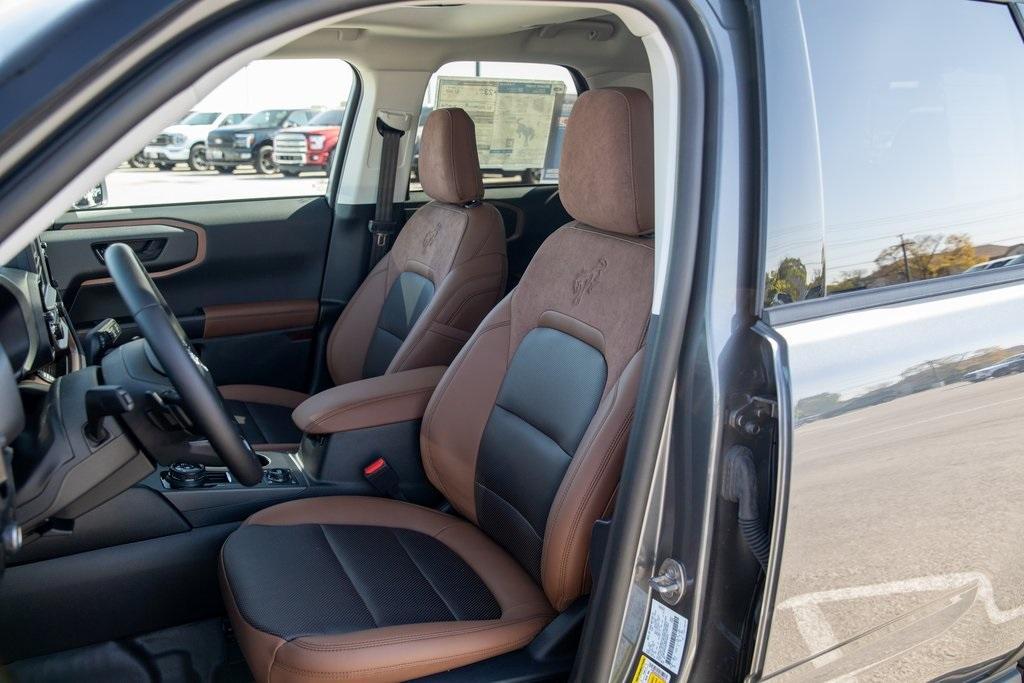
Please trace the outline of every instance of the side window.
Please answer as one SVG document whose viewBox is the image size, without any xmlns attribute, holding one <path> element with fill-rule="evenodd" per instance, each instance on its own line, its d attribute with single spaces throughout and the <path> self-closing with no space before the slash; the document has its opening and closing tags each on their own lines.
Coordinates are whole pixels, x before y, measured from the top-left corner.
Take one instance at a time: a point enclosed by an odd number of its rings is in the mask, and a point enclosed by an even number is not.
<svg viewBox="0 0 1024 683">
<path fill-rule="evenodd" d="M 772 73 L 772 60 L 789 49 L 766 35 L 765 45 L 768 155 L 767 186 L 766 305 L 998 268 L 1024 267 L 1024 43 L 1006 5 L 960 0 L 865 0 L 855 3 L 799 1 L 806 38 L 815 117 L 786 112 L 787 76 Z"/>
<path fill-rule="evenodd" d="M 303 110 L 299 110 L 292 113 L 286 118 L 285 127 L 299 126 L 304 125 L 309 121 L 309 112 Z"/>
<path fill-rule="evenodd" d="M 327 187 L 327 172 L 340 127 L 326 125 L 314 132 L 322 147 L 310 150 L 306 132 L 288 130 L 288 152 L 275 151 L 275 140 L 279 131 L 307 125 L 318 109 L 344 110 L 353 92 L 354 74 L 351 65 L 338 59 L 255 60 L 217 87 L 178 122 L 173 122 L 130 159 L 106 176 L 106 197 L 102 208 L 325 194 Z"/>
<path fill-rule="evenodd" d="M 473 120 L 476 128 L 477 148 L 486 185 L 557 184 L 559 163 L 566 119 L 577 96 L 575 81 L 567 69 L 558 65 L 496 62 L 453 62 L 443 66 L 430 78 L 418 125 L 416 152 L 409 190 L 421 190 L 418 180 L 418 157 L 419 141 L 427 116 L 436 108 L 458 107 L 464 109 Z"/>
</svg>

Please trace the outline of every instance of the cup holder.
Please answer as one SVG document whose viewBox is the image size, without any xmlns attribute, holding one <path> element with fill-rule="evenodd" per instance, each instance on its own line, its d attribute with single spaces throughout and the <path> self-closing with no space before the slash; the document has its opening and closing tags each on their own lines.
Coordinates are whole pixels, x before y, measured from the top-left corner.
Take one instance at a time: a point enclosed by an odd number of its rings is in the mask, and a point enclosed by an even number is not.
<svg viewBox="0 0 1024 683">
<path fill-rule="evenodd" d="M 271 460 L 265 455 L 261 453 L 257 453 L 258 458 L 260 462 L 262 468 L 266 468 L 271 465 Z"/>
</svg>

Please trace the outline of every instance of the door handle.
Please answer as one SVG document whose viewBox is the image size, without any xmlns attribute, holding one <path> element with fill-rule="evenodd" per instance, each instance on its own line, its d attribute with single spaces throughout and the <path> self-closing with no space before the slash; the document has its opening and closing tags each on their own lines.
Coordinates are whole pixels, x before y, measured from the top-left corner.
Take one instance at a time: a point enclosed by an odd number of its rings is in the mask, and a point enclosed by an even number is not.
<svg viewBox="0 0 1024 683">
<path fill-rule="evenodd" d="M 163 251 L 167 243 L 167 238 L 141 238 L 121 241 L 125 244 L 139 257 L 140 261 L 145 262 L 153 261 L 157 259 Z M 117 243 L 117 241 L 109 241 L 111 242 L 95 243 L 91 245 L 94 253 L 99 262 L 105 264 L 105 251 L 112 244 Z"/>
</svg>

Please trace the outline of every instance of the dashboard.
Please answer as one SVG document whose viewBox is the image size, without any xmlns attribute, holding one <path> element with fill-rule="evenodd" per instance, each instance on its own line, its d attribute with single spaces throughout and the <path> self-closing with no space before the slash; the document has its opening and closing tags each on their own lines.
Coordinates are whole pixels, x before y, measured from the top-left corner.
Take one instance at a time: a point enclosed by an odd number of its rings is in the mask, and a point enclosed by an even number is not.
<svg viewBox="0 0 1024 683">
<path fill-rule="evenodd" d="M 19 381 L 35 374 L 48 382 L 68 368 L 61 367 L 69 358 L 77 356 L 73 330 L 70 325 L 59 294 L 50 277 L 44 249 L 39 240 L 34 240 L 28 247 L 0 269 L 0 342 Z"/>
</svg>

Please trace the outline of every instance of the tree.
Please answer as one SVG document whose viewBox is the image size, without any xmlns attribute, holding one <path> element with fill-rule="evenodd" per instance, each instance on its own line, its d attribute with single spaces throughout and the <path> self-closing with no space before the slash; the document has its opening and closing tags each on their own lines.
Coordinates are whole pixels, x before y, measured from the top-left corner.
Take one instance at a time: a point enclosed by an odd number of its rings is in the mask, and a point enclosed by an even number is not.
<svg viewBox="0 0 1024 683">
<path fill-rule="evenodd" d="M 951 234 L 947 236 L 927 234 L 913 239 L 901 239 L 901 243 L 885 248 L 874 261 L 878 267 L 871 277 L 874 286 L 899 282 L 930 279 L 960 273 L 981 260 L 976 256 L 974 248 L 969 236 L 965 234 Z"/>
<path fill-rule="evenodd" d="M 796 257 L 786 257 L 780 263 L 777 269 L 770 271 L 766 274 L 765 305 L 770 305 L 800 301 L 810 296 L 819 296 L 823 280 L 823 274 L 817 270 L 809 281 L 806 267 L 802 260 Z"/>
</svg>

